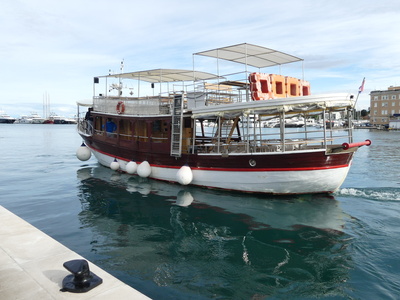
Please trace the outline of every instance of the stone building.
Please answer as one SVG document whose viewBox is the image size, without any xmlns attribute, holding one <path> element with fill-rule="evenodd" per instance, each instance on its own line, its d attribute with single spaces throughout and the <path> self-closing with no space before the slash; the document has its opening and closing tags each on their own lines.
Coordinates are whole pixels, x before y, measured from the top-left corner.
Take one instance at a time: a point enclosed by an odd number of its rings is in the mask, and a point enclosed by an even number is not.
<svg viewBox="0 0 400 300">
<path fill-rule="evenodd" d="M 390 121 L 398 117 L 394 115 L 400 114 L 400 86 L 391 86 L 386 90 L 381 90 L 371 91 L 370 96 L 370 121 L 372 124 L 377 126 L 382 125 L 389 125 Z"/>
</svg>

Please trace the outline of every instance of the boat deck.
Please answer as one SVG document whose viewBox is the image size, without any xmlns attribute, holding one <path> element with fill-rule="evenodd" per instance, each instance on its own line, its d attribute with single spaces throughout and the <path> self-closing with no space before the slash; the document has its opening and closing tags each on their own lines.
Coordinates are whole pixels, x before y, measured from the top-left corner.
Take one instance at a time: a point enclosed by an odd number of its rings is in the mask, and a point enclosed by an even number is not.
<svg viewBox="0 0 400 300">
<path fill-rule="evenodd" d="M 92 272 L 103 279 L 103 283 L 86 293 L 79 293 L 61 292 L 62 281 L 69 273 L 63 266 L 64 262 L 77 259 L 85 259 L 56 241 L 28 223 L 4 208 L 0 205 L 0 218 L 1 222 L 0 231 L 0 298 L 4 300 L 15 299 L 97 299 L 149 299 L 149 298 L 109 274 L 95 265 L 89 262 L 89 267 Z"/>
</svg>

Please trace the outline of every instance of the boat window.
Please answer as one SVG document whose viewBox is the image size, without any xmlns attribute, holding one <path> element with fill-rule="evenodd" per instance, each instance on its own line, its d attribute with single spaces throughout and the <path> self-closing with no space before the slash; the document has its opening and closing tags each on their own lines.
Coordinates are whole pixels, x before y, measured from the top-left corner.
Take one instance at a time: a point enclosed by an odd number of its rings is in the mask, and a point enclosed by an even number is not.
<svg viewBox="0 0 400 300">
<path fill-rule="evenodd" d="M 162 129 L 161 126 L 162 128 L 162 122 L 161 120 L 157 120 L 153 122 L 152 131 L 153 134 L 161 133 Z"/>
<path fill-rule="evenodd" d="M 119 121 L 119 131 L 120 139 L 125 140 L 132 140 L 132 127 L 130 122 L 131 121 L 122 119 L 122 120 Z"/>
<path fill-rule="evenodd" d="M 96 116 L 95 119 L 94 129 L 97 134 L 102 134 L 103 129 L 102 131 L 103 122 L 102 117 L 98 116 Z"/>
<path fill-rule="evenodd" d="M 191 118 L 184 118 L 184 128 L 189 128 L 193 127 L 191 125 L 192 121 Z"/>
<path fill-rule="evenodd" d="M 134 132 L 135 139 L 139 141 L 147 141 L 147 124 L 145 120 L 138 120 L 135 125 Z"/>
<path fill-rule="evenodd" d="M 161 120 L 156 120 L 152 122 L 152 133 L 151 131 L 152 142 L 157 143 L 161 143 L 168 142 L 168 122 Z"/>
</svg>

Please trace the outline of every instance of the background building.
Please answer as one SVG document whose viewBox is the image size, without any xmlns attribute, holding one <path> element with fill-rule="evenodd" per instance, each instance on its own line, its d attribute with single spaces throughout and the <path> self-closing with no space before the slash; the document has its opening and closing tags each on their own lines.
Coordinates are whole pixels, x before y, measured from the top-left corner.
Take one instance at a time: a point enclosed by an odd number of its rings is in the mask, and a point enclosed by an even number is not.
<svg viewBox="0 0 400 300">
<path fill-rule="evenodd" d="M 371 91 L 370 96 L 370 122 L 374 125 L 388 125 L 390 121 L 395 117 L 394 115 L 400 114 L 400 86 L 395 87 L 391 86 L 386 90 Z"/>
</svg>

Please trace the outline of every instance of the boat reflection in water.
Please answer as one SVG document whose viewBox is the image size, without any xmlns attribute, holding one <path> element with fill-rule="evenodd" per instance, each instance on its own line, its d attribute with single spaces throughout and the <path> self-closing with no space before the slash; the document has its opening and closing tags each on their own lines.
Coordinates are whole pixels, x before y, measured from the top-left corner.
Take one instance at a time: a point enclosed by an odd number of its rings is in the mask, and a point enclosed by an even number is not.
<svg viewBox="0 0 400 300">
<path fill-rule="evenodd" d="M 81 193 L 82 211 L 79 216 L 84 228 L 91 228 L 91 240 L 90 259 L 125 282 L 152 298 L 177 299 L 232 298 L 236 299 L 263 298 L 275 295 L 293 297 L 342 296 L 346 294 L 346 283 L 352 263 L 350 255 L 346 248 L 351 239 L 343 230 L 347 218 L 332 195 L 312 195 L 273 197 L 224 192 L 173 184 L 116 173 L 107 168 L 97 166 L 80 169 L 78 175 Z"/>
</svg>

